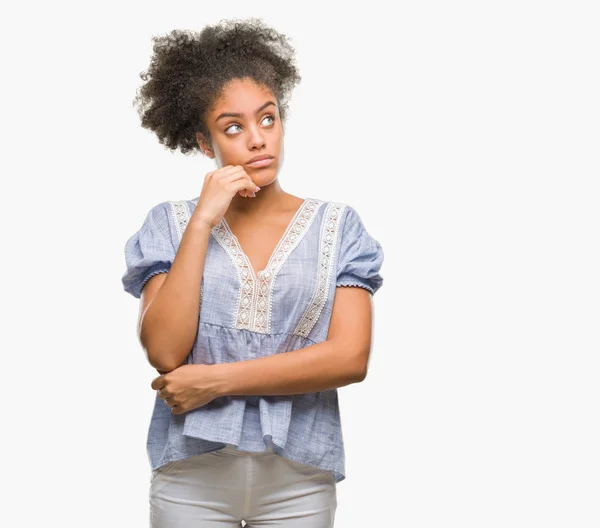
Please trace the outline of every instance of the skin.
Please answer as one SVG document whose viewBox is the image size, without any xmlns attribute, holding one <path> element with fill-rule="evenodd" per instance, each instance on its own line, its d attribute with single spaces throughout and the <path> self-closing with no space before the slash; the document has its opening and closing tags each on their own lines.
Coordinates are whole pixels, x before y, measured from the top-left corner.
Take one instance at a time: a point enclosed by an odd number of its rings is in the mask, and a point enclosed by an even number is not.
<svg viewBox="0 0 600 528">
<path fill-rule="evenodd" d="M 283 191 L 277 176 L 284 160 L 284 126 L 279 114 L 277 99 L 268 88 L 260 86 L 250 79 L 235 79 L 226 86 L 222 95 L 205 117 L 205 122 L 211 134 L 211 143 L 198 132 L 196 136 L 199 145 L 206 156 L 215 160 L 218 169 L 228 165 L 240 165 L 261 189 L 251 201 L 239 193 L 234 196 L 227 214 L 234 216 L 239 213 L 251 220 L 268 213 L 296 205 L 301 199 Z M 252 157 L 264 154 L 272 155 L 276 159 L 267 167 L 258 168 L 247 165 L 247 161 Z M 243 117 L 218 117 L 224 113 L 242 113 Z M 259 108 L 264 108 L 257 114 Z"/>
<path fill-rule="evenodd" d="M 183 365 L 154 379 L 150 385 L 171 408 L 173 414 L 180 414 L 204 405 L 222 395 L 279 395 L 317 392 L 365 380 L 371 347 L 372 329 L 372 300 L 369 291 L 356 287 L 337 287 L 335 295 L 328 336 L 324 342 L 286 353 L 244 361 L 212 365 Z M 200 147 L 207 156 L 215 160 L 218 168 L 230 165 L 242 166 L 261 189 L 252 196 L 243 191 L 234 196 L 224 218 L 236 236 L 255 270 L 263 270 L 274 248 L 303 199 L 283 191 L 277 177 L 284 158 L 284 128 L 280 118 L 276 99 L 268 88 L 262 87 L 249 79 L 236 79 L 226 86 L 221 97 L 204 118 L 212 138 L 210 142 L 199 133 L 196 137 Z M 247 165 L 248 159 L 261 154 L 276 156 L 269 167 L 255 168 Z M 149 303 L 167 275 L 159 274 L 152 278 L 146 287 Z M 242 117 L 217 118 L 225 112 L 242 113 Z"/>
<path fill-rule="evenodd" d="M 245 192 L 235 194 L 224 217 L 253 265 L 255 272 L 265 269 L 272 252 L 294 214 L 302 203 L 304 199 L 284 192 L 277 177 L 284 160 L 284 124 L 280 117 L 277 99 L 269 89 L 259 85 L 251 79 L 235 79 L 225 87 L 222 95 L 205 117 L 205 122 L 211 136 L 211 142 L 200 133 L 195 136 L 204 154 L 215 161 L 218 169 L 230 165 L 243 167 L 253 181 L 261 190 L 248 197 Z M 274 161 L 267 167 L 252 167 L 246 163 L 253 157 L 265 154 L 274 156 Z M 244 114 L 240 117 L 220 117 L 228 113 Z"/>
</svg>

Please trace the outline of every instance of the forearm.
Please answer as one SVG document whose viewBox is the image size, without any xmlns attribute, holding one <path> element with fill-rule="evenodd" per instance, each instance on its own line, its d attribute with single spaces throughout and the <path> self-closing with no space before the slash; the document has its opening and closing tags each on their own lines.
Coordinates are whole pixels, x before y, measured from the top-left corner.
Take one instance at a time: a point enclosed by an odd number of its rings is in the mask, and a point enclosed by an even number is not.
<svg viewBox="0 0 600 528">
<path fill-rule="evenodd" d="M 184 362 L 192 347 L 198 330 L 201 282 L 210 234 L 210 226 L 202 222 L 195 222 L 193 214 L 183 234 L 177 253 L 168 274 L 163 283 L 141 317 L 139 329 L 140 340 L 150 363 L 156 369 L 169 371 L 175 369 Z"/>
<path fill-rule="evenodd" d="M 220 396 L 227 395 L 284 395 L 306 393 L 328 390 L 360 381 L 365 378 L 359 366 L 358 355 L 356 361 L 352 360 L 353 355 L 339 349 L 339 344 L 332 341 L 325 341 L 298 350 L 250 360 L 213 365 L 217 387 L 216 391 Z"/>
</svg>

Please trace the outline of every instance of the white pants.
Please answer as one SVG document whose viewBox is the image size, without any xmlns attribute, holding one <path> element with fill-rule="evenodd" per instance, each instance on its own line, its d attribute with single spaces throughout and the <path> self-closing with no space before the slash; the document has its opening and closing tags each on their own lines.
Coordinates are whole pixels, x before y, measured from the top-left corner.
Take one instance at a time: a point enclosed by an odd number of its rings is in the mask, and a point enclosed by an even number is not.
<svg viewBox="0 0 600 528">
<path fill-rule="evenodd" d="M 232 444 L 223 449 L 169 463 L 153 472 L 150 488 L 150 528 L 238 528 L 242 526 L 249 528 L 259 527 L 280 528 L 330 528 L 334 526 L 334 517 L 337 504 L 336 484 L 333 472 L 323 470 L 289 460 L 273 453 L 271 449 L 261 453 L 238 451 Z"/>
</svg>

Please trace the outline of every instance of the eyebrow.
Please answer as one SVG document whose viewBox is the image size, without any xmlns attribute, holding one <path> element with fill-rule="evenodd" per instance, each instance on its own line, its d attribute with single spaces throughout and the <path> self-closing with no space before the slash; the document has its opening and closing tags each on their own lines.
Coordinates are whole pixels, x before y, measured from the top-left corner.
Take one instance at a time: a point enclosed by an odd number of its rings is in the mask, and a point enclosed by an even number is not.
<svg viewBox="0 0 600 528">
<path fill-rule="evenodd" d="M 230 117 L 240 117 L 238 118 L 244 117 L 244 114 L 227 112 L 228 113 L 221 113 L 215 120 L 216 123 L 220 118 Z M 259 108 L 256 111 L 256 115 L 268 106 L 271 105 L 275 106 L 275 103 L 272 101 L 268 101 Z"/>
</svg>

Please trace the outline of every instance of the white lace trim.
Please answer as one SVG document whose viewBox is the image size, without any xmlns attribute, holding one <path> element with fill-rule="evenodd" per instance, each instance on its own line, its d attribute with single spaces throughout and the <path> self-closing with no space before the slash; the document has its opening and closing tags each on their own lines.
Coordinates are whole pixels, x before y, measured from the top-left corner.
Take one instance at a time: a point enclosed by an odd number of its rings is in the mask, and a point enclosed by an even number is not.
<svg viewBox="0 0 600 528">
<path fill-rule="evenodd" d="M 372 294 L 374 293 L 374 289 L 369 286 L 361 283 L 357 283 L 343 280 L 336 285 L 339 287 L 357 287 L 365 289 L 371 293 Z"/>
<path fill-rule="evenodd" d="M 294 216 L 273 252 L 265 269 L 255 274 L 250 261 L 243 251 L 236 236 L 232 232 L 224 218 L 213 228 L 212 233 L 231 259 L 237 271 L 240 282 L 240 287 L 237 304 L 234 314 L 234 327 L 240 329 L 247 329 L 261 333 L 271 333 L 273 287 L 278 273 L 290 254 L 297 246 L 315 218 L 317 210 L 323 202 L 315 199 L 306 199 Z"/>
<path fill-rule="evenodd" d="M 178 238 L 178 242 L 180 242 L 184 231 L 188 223 L 190 215 L 189 208 L 186 201 L 170 201 L 171 210 Z"/>
<path fill-rule="evenodd" d="M 331 282 L 332 273 L 340 223 L 343 211 L 346 205 L 337 203 L 329 203 L 325 212 L 325 218 L 319 240 L 318 275 L 317 282 L 313 296 L 309 305 L 303 314 L 293 334 L 307 338 L 317 321 L 327 300 Z"/>
<path fill-rule="evenodd" d="M 274 283 L 278 273 L 291 252 L 295 249 L 315 217 L 315 213 L 322 201 L 308 199 L 304 203 L 278 244 L 265 270 L 259 272 L 258 277 L 257 308 L 255 314 L 255 330 L 270 333 L 272 314 L 272 300 Z"/>
<path fill-rule="evenodd" d="M 255 280 L 249 260 L 242 251 L 234 236 L 222 220 L 212 230 L 212 234 L 228 255 L 233 263 L 239 277 L 240 285 L 233 323 L 234 328 L 242 328 L 251 329 L 252 325 L 252 316 L 254 309 L 254 304 Z"/>
<path fill-rule="evenodd" d="M 180 243 L 184 232 L 188 224 L 191 215 L 188 202 L 184 200 L 180 201 L 169 201 L 178 239 L 178 244 Z M 201 284 L 200 293 L 200 304 L 202 303 L 203 293 L 203 289 Z"/>
</svg>

